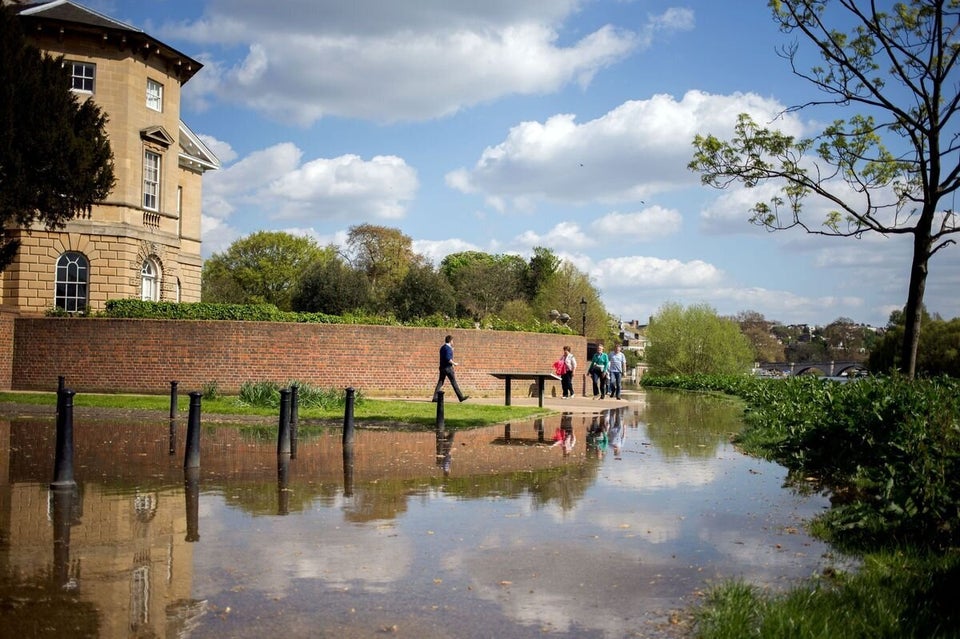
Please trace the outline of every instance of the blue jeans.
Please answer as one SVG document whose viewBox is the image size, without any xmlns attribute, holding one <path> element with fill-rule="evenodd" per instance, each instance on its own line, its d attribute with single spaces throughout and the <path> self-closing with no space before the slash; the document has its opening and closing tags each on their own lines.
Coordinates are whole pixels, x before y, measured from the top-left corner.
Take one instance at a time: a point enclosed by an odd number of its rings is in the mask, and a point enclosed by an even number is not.
<svg viewBox="0 0 960 639">
<path fill-rule="evenodd" d="M 621 398 L 622 382 L 622 372 L 616 371 L 609 371 L 610 381 L 610 396 L 619 399 Z"/>
</svg>

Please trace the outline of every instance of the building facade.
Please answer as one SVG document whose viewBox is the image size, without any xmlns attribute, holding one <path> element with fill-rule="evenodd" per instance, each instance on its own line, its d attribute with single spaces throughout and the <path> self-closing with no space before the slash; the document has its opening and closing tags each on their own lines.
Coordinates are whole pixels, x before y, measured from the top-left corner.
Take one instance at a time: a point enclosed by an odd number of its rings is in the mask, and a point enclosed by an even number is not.
<svg viewBox="0 0 960 639">
<path fill-rule="evenodd" d="M 12 4 L 29 42 L 45 53 L 62 59 L 70 73 L 71 88 L 80 100 L 93 99 L 108 117 L 106 129 L 114 156 L 115 187 L 107 199 L 95 205 L 89 214 L 70 220 L 63 229 L 50 231 L 41 226 L 7 230 L 22 243 L 17 258 L 2 274 L 2 305 L 25 314 L 42 314 L 55 308 L 71 313 L 100 311 L 108 299 L 133 298 L 161 301 L 199 302 L 201 287 L 201 211 L 202 177 L 206 171 L 219 168 L 219 160 L 180 119 L 181 88 L 203 65 L 136 28 L 67 0 Z"/>
</svg>

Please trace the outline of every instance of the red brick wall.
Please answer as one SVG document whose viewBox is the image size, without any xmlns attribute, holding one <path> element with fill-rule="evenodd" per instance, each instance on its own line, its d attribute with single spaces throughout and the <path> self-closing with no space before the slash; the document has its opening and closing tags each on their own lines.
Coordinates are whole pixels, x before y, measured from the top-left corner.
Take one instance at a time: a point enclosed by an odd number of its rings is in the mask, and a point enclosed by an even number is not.
<svg viewBox="0 0 960 639">
<path fill-rule="evenodd" d="M 198 391 L 205 383 L 216 382 L 222 392 L 235 393 L 244 382 L 274 381 L 283 384 L 296 379 L 323 388 L 353 387 L 370 396 L 430 394 L 437 379 L 439 349 L 446 334 L 453 334 L 458 381 L 465 393 L 488 394 L 503 393 L 503 382 L 488 375 L 489 371 L 509 370 L 550 372 L 564 345 L 568 343 L 579 358 L 585 357 L 585 341 L 583 337 L 484 330 L 252 322 L 53 318 L 17 318 L 15 324 L 10 381 L 6 387 L 16 390 L 56 390 L 58 376 L 64 375 L 67 387 L 79 392 L 115 392 L 168 393 L 171 381 L 178 381 L 178 392 Z M 530 382 L 514 382 L 514 396 L 525 396 Z M 4 320 L 0 317 L 0 339 L 4 333 Z M 453 394 L 446 384 L 447 397 Z"/>
</svg>

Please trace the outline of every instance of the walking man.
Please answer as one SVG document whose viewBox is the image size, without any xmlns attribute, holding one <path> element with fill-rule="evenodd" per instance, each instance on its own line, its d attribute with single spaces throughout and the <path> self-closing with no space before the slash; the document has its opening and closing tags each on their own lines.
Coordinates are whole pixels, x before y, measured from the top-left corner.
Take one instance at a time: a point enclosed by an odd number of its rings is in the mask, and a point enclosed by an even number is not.
<svg viewBox="0 0 960 639">
<path fill-rule="evenodd" d="M 622 380 L 622 376 L 626 369 L 626 359 L 620 344 L 617 344 L 609 357 L 610 395 L 618 400 L 621 399 Z"/>
<path fill-rule="evenodd" d="M 454 367 L 458 365 L 454 360 L 453 348 L 452 344 L 453 338 L 451 335 L 447 335 L 439 353 L 439 377 L 432 400 L 434 402 L 438 402 L 438 394 L 441 390 L 444 383 L 445 379 L 449 379 L 452 387 L 460 402 L 466 401 L 469 397 L 462 394 L 455 376 Z"/>
</svg>

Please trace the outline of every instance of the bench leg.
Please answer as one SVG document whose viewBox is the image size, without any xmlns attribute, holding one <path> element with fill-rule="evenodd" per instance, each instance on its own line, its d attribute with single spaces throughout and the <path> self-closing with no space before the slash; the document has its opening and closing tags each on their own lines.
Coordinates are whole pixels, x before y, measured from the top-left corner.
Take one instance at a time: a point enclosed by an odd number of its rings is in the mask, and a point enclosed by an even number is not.
<svg viewBox="0 0 960 639">
<path fill-rule="evenodd" d="M 537 381 L 538 395 L 538 405 L 541 409 L 543 406 L 543 400 L 545 381 L 545 377 L 538 377 Z"/>
<path fill-rule="evenodd" d="M 511 378 L 506 376 L 505 381 L 505 406 L 511 406 Z"/>
</svg>

